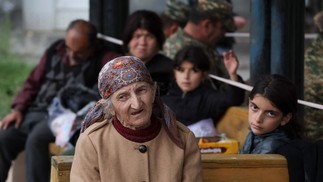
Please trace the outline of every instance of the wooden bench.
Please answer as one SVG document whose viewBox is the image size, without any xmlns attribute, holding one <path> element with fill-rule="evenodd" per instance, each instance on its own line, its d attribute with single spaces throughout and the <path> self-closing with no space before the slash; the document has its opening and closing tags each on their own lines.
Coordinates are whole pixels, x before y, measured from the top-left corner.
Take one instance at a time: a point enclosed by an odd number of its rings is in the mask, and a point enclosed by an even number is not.
<svg viewBox="0 0 323 182">
<path fill-rule="evenodd" d="M 73 156 L 53 156 L 51 162 L 51 182 L 69 182 L 70 180 L 70 172 L 72 164 L 73 158 Z"/>
<path fill-rule="evenodd" d="M 213 181 L 222 182 L 287 182 L 289 181 L 287 165 L 287 161 L 283 156 L 274 154 L 202 154 L 203 180 L 205 182 L 215 182 Z M 73 159 L 73 156 L 52 156 L 51 178 L 51 182 L 69 182 L 70 172 L 71 167 Z"/>
<path fill-rule="evenodd" d="M 288 182 L 289 180 L 287 164 L 286 160 L 283 156 L 275 154 L 202 154 L 203 180 L 205 182 L 215 182 L 213 181 L 222 182 Z"/>
<path fill-rule="evenodd" d="M 274 154 L 201 154 L 202 161 L 203 173 L 203 181 L 208 182 L 218 181 L 219 182 L 274 182 L 278 181 L 281 182 L 285 182 L 289 181 L 287 163 L 286 159 L 283 156 Z M 218 131 L 225 133 L 227 137 L 237 139 L 242 147 L 243 143 L 248 132 L 248 110 L 244 107 L 232 107 L 229 108 L 216 126 Z M 53 156 L 52 159 L 51 178 L 51 182 L 69 182 L 70 169 L 72 164 L 73 156 Z"/>
<path fill-rule="evenodd" d="M 25 182 L 26 180 L 25 176 L 26 172 L 25 165 L 25 152 L 21 152 L 15 161 L 13 161 L 11 168 L 8 175 L 8 180 L 7 178 L 6 182 Z M 65 149 L 61 147 L 56 145 L 55 143 L 50 143 L 49 146 L 49 150 L 51 155 L 60 155 L 64 150 Z"/>
</svg>

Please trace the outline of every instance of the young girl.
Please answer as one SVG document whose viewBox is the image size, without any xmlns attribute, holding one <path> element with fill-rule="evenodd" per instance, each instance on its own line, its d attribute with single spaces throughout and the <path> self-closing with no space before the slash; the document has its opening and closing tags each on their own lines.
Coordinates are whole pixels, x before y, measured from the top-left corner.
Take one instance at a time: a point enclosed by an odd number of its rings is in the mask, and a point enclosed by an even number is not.
<svg viewBox="0 0 323 182">
<path fill-rule="evenodd" d="M 174 74 L 175 80 L 167 95 L 162 98 L 167 105 L 175 112 L 177 120 L 189 127 L 194 133 L 196 137 L 205 136 L 211 136 L 215 134 L 214 122 L 216 123 L 228 107 L 242 104 L 244 100 L 244 92 L 243 90 L 233 86 L 228 86 L 221 90 L 216 90 L 211 87 L 211 82 L 208 78 L 208 73 L 210 66 L 210 62 L 207 56 L 203 50 L 196 46 L 188 46 L 180 50 L 175 57 L 174 64 Z M 235 55 L 231 52 L 224 54 L 225 59 L 224 63 L 230 75 L 230 79 L 242 82 L 242 79 L 237 75 L 238 61 Z"/>
<path fill-rule="evenodd" d="M 269 75 L 258 80 L 255 84 L 249 96 L 249 121 L 250 131 L 240 152 L 243 154 L 257 154 L 276 153 L 278 148 L 286 143 L 290 140 L 300 138 L 302 137 L 302 131 L 299 123 L 297 119 L 297 94 L 295 85 L 284 77 L 279 75 Z"/>
</svg>

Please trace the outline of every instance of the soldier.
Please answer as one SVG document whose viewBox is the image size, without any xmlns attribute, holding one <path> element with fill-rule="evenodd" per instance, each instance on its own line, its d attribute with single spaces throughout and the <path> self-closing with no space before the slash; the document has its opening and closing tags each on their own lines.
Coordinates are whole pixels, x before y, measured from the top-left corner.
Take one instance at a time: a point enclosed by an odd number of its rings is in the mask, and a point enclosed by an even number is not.
<svg viewBox="0 0 323 182">
<path fill-rule="evenodd" d="M 319 30 L 319 35 L 306 50 L 305 54 L 304 63 L 304 99 L 307 101 L 314 102 L 319 104 L 323 104 L 323 91 L 322 87 L 323 83 L 323 69 L 322 71 L 323 65 L 323 11 L 322 11 L 315 15 L 313 19 L 315 24 Z M 322 120 L 323 116 L 323 111 L 321 110 L 308 107 L 305 107 L 304 111 L 305 131 L 308 137 L 314 139 L 323 139 L 323 124 Z"/>
<path fill-rule="evenodd" d="M 185 25 L 186 24 L 189 12 L 189 6 L 179 1 L 173 0 L 167 0 L 166 5 L 165 11 L 161 14 L 161 18 L 163 23 L 163 31 L 166 38 L 170 37 L 170 36 L 176 32 L 179 27 L 183 28 Z"/>
<path fill-rule="evenodd" d="M 219 55 L 214 48 L 215 43 L 221 38 L 223 37 L 226 31 L 234 31 L 236 27 L 235 27 L 232 16 L 232 5 L 225 0 L 199 0 L 199 1 L 196 7 L 191 9 L 188 21 L 184 28 L 182 29 L 179 28 L 175 34 L 166 40 L 163 49 L 165 55 L 173 59 L 175 55 L 180 49 L 186 45 L 191 44 L 199 46 L 203 48 L 206 52 L 212 62 L 211 67 L 210 73 L 223 77 L 228 77 L 228 74 L 224 67 L 222 59 Z"/>
</svg>

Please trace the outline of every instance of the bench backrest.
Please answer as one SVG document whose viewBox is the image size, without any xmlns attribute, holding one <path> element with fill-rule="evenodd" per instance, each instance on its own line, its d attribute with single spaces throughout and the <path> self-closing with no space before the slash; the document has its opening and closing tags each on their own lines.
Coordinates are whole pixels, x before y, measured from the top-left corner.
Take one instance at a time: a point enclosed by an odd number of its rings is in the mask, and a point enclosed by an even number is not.
<svg viewBox="0 0 323 182">
<path fill-rule="evenodd" d="M 235 182 L 233 181 L 246 182 L 277 182 L 275 181 L 284 182 L 288 182 L 289 180 L 287 162 L 283 156 L 275 154 L 202 154 L 203 180 L 205 182 L 217 181 L 221 182 L 226 181 Z M 226 112 L 217 125 L 217 130 L 221 132 L 226 133 L 227 137 L 238 140 L 241 147 L 243 144 L 248 131 L 248 110 L 244 107 L 230 107 Z M 52 156 L 51 182 L 69 182 L 70 171 L 73 158 L 73 156 Z"/>
<path fill-rule="evenodd" d="M 227 137 L 238 140 L 240 148 L 243 146 L 246 137 L 249 131 L 248 128 L 249 127 L 248 122 L 248 109 L 245 107 L 229 107 L 223 116 L 219 121 L 216 126 L 216 128 L 219 132 L 224 133 L 225 133 Z"/>
<path fill-rule="evenodd" d="M 287 164 L 286 160 L 283 156 L 275 154 L 202 154 L 203 180 L 205 182 L 212 182 L 217 181 L 221 182 L 228 181 L 233 182 L 237 181 L 242 182 L 288 182 L 289 180 Z M 73 156 L 53 156 L 52 159 L 51 178 L 51 182 L 69 182 L 70 171 L 73 159 Z"/>
</svg>

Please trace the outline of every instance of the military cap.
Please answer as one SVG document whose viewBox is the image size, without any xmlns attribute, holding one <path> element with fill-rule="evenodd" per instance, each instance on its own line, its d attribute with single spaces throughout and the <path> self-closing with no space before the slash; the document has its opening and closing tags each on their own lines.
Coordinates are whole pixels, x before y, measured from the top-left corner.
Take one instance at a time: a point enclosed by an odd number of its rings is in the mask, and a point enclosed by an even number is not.
<svg viewBox="0 0 323 182">
<path fill-rule="evenodd" d="M 224 25 L 227 31 L 231 31 L 231 32 L 236 30 L 236 27 L 233 20 L 233 16 L 232 5 L 228 2 L 225 0 L 198 0 L 197 9 L 197 11 L 206 13 L 210 14 L 210 15 L 220 19 Z"/>
<path fill-rule="evenodd" d="M 167 16 L 171 19 L 180 22 L 186 22 L 188 17 L 189 11 L 189 6 L 185 4 L 182 2 L 174 0 L 167 0 L 166 3 L 166 7 L 164 13 Z"/>
</svg>

